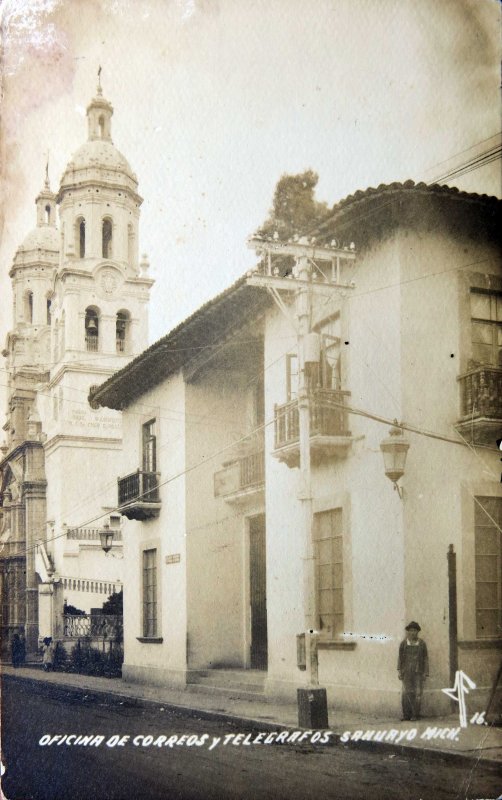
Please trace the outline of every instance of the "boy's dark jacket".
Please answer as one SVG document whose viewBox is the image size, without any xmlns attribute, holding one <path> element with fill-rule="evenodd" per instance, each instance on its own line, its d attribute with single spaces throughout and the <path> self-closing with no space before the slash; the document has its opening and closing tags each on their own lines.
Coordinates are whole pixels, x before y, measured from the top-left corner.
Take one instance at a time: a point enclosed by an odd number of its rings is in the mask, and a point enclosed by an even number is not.
<svg viewBox="0 0 502 800">
<path fill-rule="evenodd" d="M 419 649 L 417 667 L 417 672 L 424 676 L 428 676 L 429 672 L 429 668 L 427 647 L 425 643 L 422 639 L 418 639 L 418 647 Z M 405 638 L 400 644 L 399 649 L 398 664 L 397 666 L 398 672 L 403 672 L 405 663 L 405 650 L 407 645 L 407 641 Z"/>
</svg>

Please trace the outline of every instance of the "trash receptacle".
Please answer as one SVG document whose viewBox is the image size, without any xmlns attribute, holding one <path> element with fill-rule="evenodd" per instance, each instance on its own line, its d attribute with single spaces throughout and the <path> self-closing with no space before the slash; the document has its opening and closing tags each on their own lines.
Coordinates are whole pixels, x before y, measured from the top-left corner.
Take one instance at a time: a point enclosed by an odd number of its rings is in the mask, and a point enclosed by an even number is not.
<svg viewBox="0 0 502 800">
<path fill-rule="evenodd" d="M 298 719 L 299 727 L 313 729 L 326 729 L 329 727 L 328 718 L 326 689 L 320 688 L 297 688 L 298 714 Z"/>
</svg>

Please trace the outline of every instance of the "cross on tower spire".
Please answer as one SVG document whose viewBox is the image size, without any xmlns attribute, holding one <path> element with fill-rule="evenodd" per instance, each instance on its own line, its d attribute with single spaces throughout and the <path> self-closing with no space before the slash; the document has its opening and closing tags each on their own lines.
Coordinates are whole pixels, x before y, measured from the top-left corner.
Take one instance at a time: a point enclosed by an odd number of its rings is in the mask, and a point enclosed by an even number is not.
<svg viewBox="0 0 502 800">
<path fill-rule="evenodd" d="M 50 189 L 49 172 L 49 151 L 47 151 L 46 163 L 45 176 L 45 188 Z"/>
</svg>

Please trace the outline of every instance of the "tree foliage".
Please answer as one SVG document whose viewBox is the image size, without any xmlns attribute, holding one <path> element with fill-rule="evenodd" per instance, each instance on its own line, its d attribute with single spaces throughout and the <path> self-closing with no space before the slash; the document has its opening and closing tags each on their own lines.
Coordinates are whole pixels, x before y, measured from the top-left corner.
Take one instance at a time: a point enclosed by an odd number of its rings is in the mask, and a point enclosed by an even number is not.
<svg viewBox="0 0 502 800">
<path fill-rule="evenodd" d="M 68 615 L 81 616 L 85 615 L 87 613 L 83 610 L 78 608 L 71 604 L 69 604 L 64 600 L 64 606 L 63 613 Z"/>
<path fill-rule="evenodd" d="M 121 591 L 110 595 L 108 599 L 103 604 L 102 609 L 104 614 L 115 615 L 117 614 L 122 615 L 123 613 L 123 590 L 119 590 Z"/>
<path fill-rule="evenodd" d="M 315 191 L 318 181 L 318 174 L 312 170 L 308 170 L 302 173 L 294 175 L 285 174 L 280 177 L 275 189 L 272 208 L 267 219 L 258 232 L 262 235 L 273 235 L 276 230 L 279 235 L 282 240 L 289 238 L 295 234 L 301 235 L 306 233 L 325 219 L 329 213 L 327 204 L 315 199 Z"/>
</svg>

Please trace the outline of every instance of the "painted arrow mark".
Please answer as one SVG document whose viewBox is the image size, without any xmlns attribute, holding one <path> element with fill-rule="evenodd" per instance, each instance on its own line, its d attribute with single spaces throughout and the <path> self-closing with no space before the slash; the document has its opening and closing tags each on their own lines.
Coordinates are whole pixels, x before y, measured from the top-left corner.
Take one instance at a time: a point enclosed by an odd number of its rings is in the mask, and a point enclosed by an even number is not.
<svg viewBox="0 0 502 800">
<path fill-rule="evenodd" d="M 459 718 L 461 727 L 466 728 L 467 724 L 466 706 L 465 697 L 469 692 L 470 689 L 476 689 L 476 684 L 461 670 L 455 672 L 455 680 L 453 688 L 446 688 L 442 689 L 442 692 L 449 696 L 453 700 L 459 704 Z"/>
</svg>

